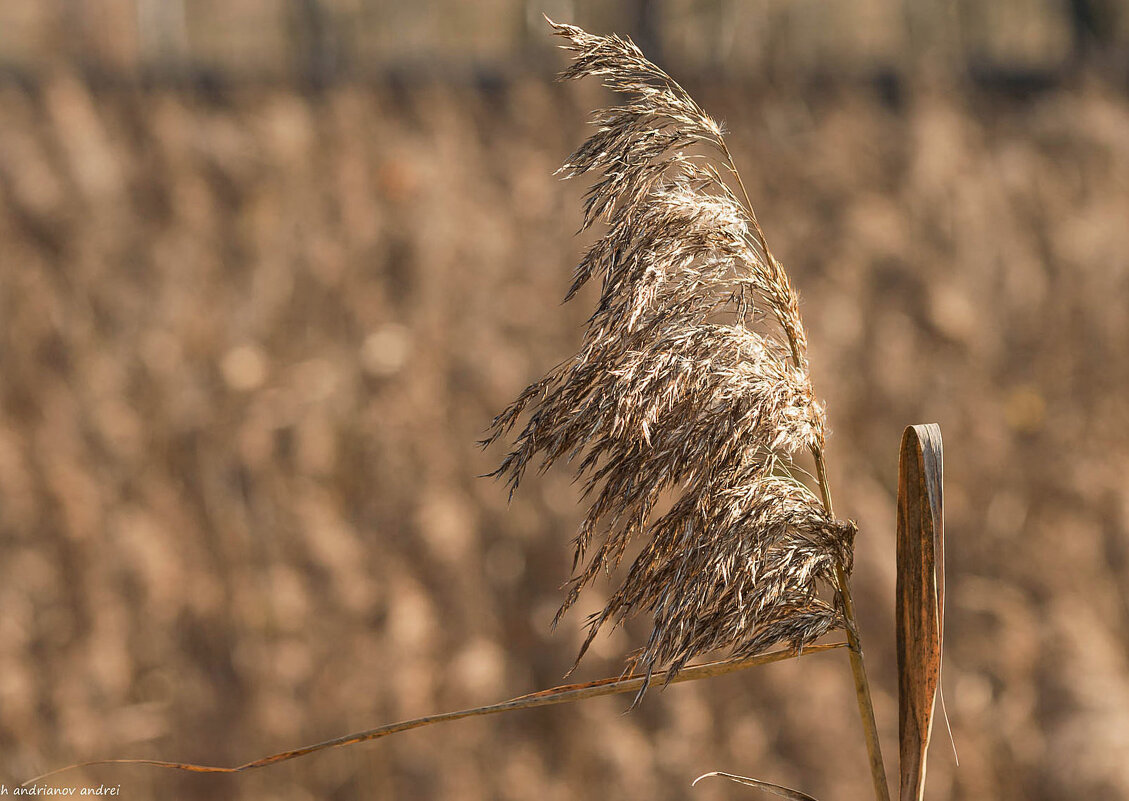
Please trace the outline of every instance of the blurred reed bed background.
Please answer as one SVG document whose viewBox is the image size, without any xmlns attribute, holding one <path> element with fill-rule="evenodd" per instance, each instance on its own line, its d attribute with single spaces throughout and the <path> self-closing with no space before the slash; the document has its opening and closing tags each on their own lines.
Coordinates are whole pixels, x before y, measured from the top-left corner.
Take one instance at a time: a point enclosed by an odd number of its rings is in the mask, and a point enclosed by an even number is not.
<svg viewBox="0 0 1129 801">
<path fill-rule="evenodd" d="M 1047 82 L 1081 63 L 1093 63 L 1124 81 L 1129 75 L 1129 7 L 1121 0 L 994 0 L 853 0 L 849 4 L 822 0 L 479 0 L 473 3 L 441 0 L 43 0 L 34 3 L 0 2 L 0 72 L 31 75 L 64 61 L 102 80 L 207 78 L 212 80 L 249 79 L 324 85 L 347 75 L 377 76 L 388 71 L 456 75 L 472 71 L 507 73 L 519 61 L 524 69 L 548 67 L 542 14 L 581 23 L 594 30 L 628 32 L 652 60 L 683 74 L 694 71 L 727 76 L 816 74 L 853 75 L 920 69 L 941 73 L 968 71 L 989 82 Z"/>
<path fill-rule="evenodd" d="M 530 477 L 510 507 L 503 486 L 479 477 L 498 463 L 475 447 L 494 414 L 531 380 L 576 349 L 588 302 L 559 305 L 588 237 L 574 238 L 580 189 L 550 175 L 585 133 L 584 114 L 602 98 L 592 87 L 551 85 L 541 73 L 484 82 L 394 78 L 335 83 L 313 94 L 280 85 L 108 87 L 67 68 L 0 84 L 0 782 L 11 783 L 70 761 L 109 756 L 152 756 L 230 763 L 381 722 L 498 699 L 558 683 L 582 640 L 583 613 L 602 607 L 601 586 L 551 635 L 582 507 L 565 471 Z M 1119 799 L 1129 795 L 1129 488 L 1129 317 L 1129 104 L 1116 82 L 1084 70 L 1054 88 L 1020 97 L 924 77 L 895 85 L 781 77 L 770 83 L 679 75 L 705 109 L 728 123 L 730 145 L 773 246 L 802 293 L 815 385 L 829 405 L 829 460 L 839 513 L 859 521 L 854 584 L 888 759 L 896 736 L 893 616 L 896 447 L 905 424 L 937 420 L 945 431 L 949 580 L 945 693 L 962 767 L 935 742 L 928 798 Z M 66 781 L 122 785 L 122 796 L 197 798 L 728 798 L 747 791 L 721 784 L 688 789 L 690 779 L 712 768 L 751 773 L 829 798 L 865 798 L 870 784 L 847 672 L 835 653 L 653 693 L 629 716 L 623 698 L 455 724 L 233 778 L 103 768 Z M 633 626 L 597 639 L 578 680 L 616 673 L 647 629 Z"/>
</svg>

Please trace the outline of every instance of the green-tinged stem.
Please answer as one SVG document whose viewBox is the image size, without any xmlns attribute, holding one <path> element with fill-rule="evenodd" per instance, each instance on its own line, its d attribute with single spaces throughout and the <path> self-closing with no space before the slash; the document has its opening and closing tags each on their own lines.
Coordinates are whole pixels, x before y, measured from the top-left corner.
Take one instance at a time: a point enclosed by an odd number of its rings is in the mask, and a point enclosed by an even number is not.
<svg viewBox="0 0 1129 801">
<path fill-rule="evenodd" d="M 816 471 L 816 475 L 820 490 L 822 502 L 829 517 L 834 518 L 834 511 L 822 448 L 814 447 L 811 450 L 815 464 Z"/>
</svg>

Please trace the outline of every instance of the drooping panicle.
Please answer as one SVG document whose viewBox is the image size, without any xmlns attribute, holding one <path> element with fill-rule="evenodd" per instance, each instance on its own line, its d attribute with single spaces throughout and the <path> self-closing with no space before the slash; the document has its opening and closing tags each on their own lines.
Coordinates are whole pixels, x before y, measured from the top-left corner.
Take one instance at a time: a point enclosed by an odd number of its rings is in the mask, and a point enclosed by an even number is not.
<svg viewBox="0 0 1129 801">
<path fill-rule="evenodd" d="M 510 431 L 529 412 L 513 448 L 496 472 L 515 490 L 530 462 L 546 468 L 562 458 L 575 464 L 589 507 L 576 539 L 575 572 L 558 619 L 600 572 L 615 570 L 633 540 L 644 542 L 603 611 L 591 617 L 587 645 L 603 626 L 644 611 L 653 617 L 653 633 L 634 661 L 643 671 L 674 674 L 692 658 L 720 648 L 744 658 L 783 640 L 801 647 L 843 623 L 839 611 L 819 597 L 821 589 L 832 586 L 835 563 L 850 566 L 854 525 L 832 520 L 811 490 L 795 476 L 794 453 L 823 448 L 825 415 L 811 387 L 798 296 L 779 262 L 770 254 L 756 218 L 724 177 L 736 173 L 720 128 L 672 78 L 647 60 L 631 41 L 550 22 L 574 58 L 563 79 L 599 76 L 624 102 L 594 114 L 595 131 L 560 168 L 565 176 L 596 175 L 585 201 L 584 228 L 601 221 L 607 229 L 579 263 L 568 297 L 595 278 L 601 290 L 579 351 L 529 387 L 494 421 L 487 445 Z"/>
</svg>

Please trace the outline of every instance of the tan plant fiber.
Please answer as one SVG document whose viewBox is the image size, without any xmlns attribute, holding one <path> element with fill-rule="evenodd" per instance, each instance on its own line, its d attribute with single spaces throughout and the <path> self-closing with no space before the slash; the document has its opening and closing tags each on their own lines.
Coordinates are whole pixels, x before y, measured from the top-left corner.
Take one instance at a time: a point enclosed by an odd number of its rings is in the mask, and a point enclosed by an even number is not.
<svg viewBox="0 0 1129 801">
<path fill-rule="evenodd" d="M 825 433 L 824 410 L 811 389 L 797 293 L 766 245 L 755 216 L 723 180 L 723 169 L 739 180 L 720 128 L 669 75 L 648 61 L 631 41 L 549 21 L 575 59 L 562 79 L 599 76 L 624 102 L 594 114 L 595 130 L 559 171 L 567 177 L 595 175 L 584 206 L 584 228 L 602 221 L 607 229 L 579 263 L 568 299 L 593 278 L 600 281 L 599 305 L 589 319 L 579 351 L 529 387 L 493 423 L 487 445 L 508 433 L 527 412 L 528 418 L 498 470 L 514 492 L 531 461 L 544 469 L 563 458 L 574 463 L 590 505 L 575 541 L 574 575 L 556 621 L 599 574 L 616 569 L 633 540 L 643 545 L 604 609 L 593 616 L 578 661 L 601 628 L 646 611 L 653 619 L 652 635 L 631 662 L 648 677 L 663 670 L 668 681 L 693 658 L 721 648 L 743 659 L 784 640 L 798 649 L 845 623 L 842 611 L 821 599 L 819 592 L 836 588 L 836 565 L 850 571 L 855 525 L 833 520 L 824 502 L 798 478 L 791 458 L 800 450 L 822 453 Z"/>
</svg>

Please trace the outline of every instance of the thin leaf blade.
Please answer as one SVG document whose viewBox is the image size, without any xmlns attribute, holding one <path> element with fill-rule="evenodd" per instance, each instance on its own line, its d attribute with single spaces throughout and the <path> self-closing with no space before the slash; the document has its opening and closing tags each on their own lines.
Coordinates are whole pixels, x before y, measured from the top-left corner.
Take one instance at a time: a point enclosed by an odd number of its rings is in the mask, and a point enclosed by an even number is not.
<svg viewBox="0 0 1129 801">
<path fill-rule="evenodd" d="M 692 783 L 692 787 L 703 779 L 710 777 L 717 777 L 724 778 L 739 784 L 756 788 L 775 795 L 794 801 L 818 801 L 809 795 L 780 785 L 751 778 L 723 772 L 715 771 L 701 775 Z"/>
</svg>

